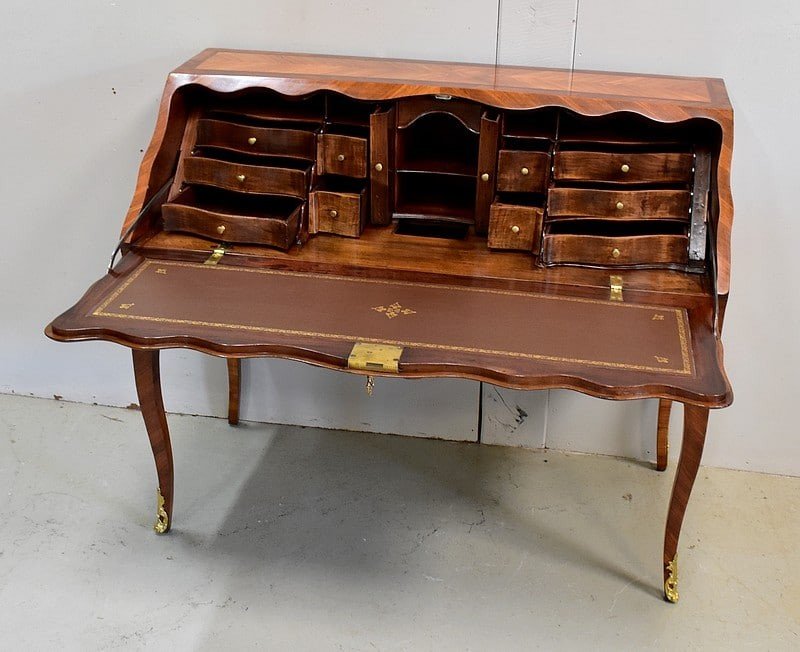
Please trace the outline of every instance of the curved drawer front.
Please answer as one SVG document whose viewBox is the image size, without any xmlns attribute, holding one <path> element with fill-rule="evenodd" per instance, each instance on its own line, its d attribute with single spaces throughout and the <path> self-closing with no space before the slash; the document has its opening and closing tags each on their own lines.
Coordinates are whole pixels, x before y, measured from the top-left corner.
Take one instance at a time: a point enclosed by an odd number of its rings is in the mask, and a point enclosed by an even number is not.
<svg viewBox="0 0 800 652">
<path fill-rule="evenodd" d="M 197 124 L 197 132 L 196 147 L 215 147 L 244 153 L 301 158 L 311 160 L 315 159 L 315 147 L 316 137 L 314 132 L 287 128 L 271 128 L 253 127 L 215 119 L 200 119 Z"/>
<path fill-rule="evenodd" d="M 688 237 L 680 234 L 646 235 L 614 237 L 566 234 L 551 234 L 544 237 L 544 261 L 548 264 L 576 264 L 610 266 L 685 265 L 688 261 Z"/>
<path fill-rule="evenodd" d="M 616 183 L 689 183 L 692 177 L 693 157 L 690 153 L 615 153 L 581 151 L 562 151 L 556 153 L 554 159 L 554 179 L 561 181 L 594 181 Z"/>
<path fill-rule="evenodd" d="M 688 191 L 672 190 L 653 190 L 619 191 L 569 188 L 554 188 L 549 191 L 548 200 L 548 216 L 552 218 L 608 218 L 624 220 L 667 219 L 688 221 L 691 196 Z"/>
<path fill-rule="evenodd" d="M 248 214 L 234 214 L 212 203 L 206 205 L 189 191 L 188 196 L 162 206 L 162 214 L 165 230 L 186 232 L 215 240 L 219 242 L 262 244 L 288 249 L 293 243 L 298 231 L 304 204 L 286 201 L 271 205 L 261 213 L 255 210 L 241 209 Z"/>
<path fill-rule="evenodd" d="M 501 191 L 520 192 L 532 192 L 543 193 L 546 188 L 550 158 L 549 154 L 542 152 L 510 150 L 500 150 L 498 156 L 497 190 Z"/>
<path fill-rule="evenodd" d="M 185 159 L 184 165 L 185 183 L 211 186 L 246 193 L 271 194 L 287 195 L 302 198 L 306 197 L 308 185 L 308 170 L 304 169 L 249 165 L 196 156 Z"/>
</svg>

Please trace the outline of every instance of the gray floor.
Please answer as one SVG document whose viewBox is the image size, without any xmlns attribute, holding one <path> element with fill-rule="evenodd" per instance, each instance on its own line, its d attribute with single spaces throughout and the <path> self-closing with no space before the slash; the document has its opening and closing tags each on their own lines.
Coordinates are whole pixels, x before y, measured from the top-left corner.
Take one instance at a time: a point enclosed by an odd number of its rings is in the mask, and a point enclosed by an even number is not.
<svg viewBox="0 0 800 652">
<path fill-rule="evenodd" d="M 668 605 L 660 599 L 661 536 L 671 478 L 640 464 L 608 458 L 257 424 L 231 428 L 220 419 L 171 416 L 177 485 L 175 527 L 167 537 L 153 535 L 155 475 L 139 412 L 0 395 L 0 648 L 24 650 L 166 649 L 183 650 L 289 650 L 798 649 L 800 645 L 800 479 L 702 468 L 682 534 L 680 604 Z"/>
</svg>

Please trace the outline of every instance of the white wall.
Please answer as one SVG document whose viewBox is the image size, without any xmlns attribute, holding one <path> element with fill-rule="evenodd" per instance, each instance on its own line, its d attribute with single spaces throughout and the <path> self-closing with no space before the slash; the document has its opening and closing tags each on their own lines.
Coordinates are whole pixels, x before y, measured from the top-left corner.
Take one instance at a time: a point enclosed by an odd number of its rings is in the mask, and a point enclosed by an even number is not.
<svg viewBox="0 0 800 652">
<path fill-rule="evenodd" d="M 547 0 L 486 2 L 439 2 L 378 0 L 338 3 L 319 0 L 124 2 L 90 0 L 68 3 L 39 3 L 5 0 L 0 8 L 0 44 L 6 75 L 0 94 L 0 211 L 5 238 L 0 263 L 0 391 L 119 405 L 136 401 L 127 350 L 104 343 L 61 345 L 46 341 L 41 329 L 56 313 L 69 306 L 103 272 L 130 198 L 142 150 L 149 141 L 165 72 L 206 46 L 214 46 L 494 62 L 567 67 L 589 68 L 723 76 L 737 109 L 733 183 L 738 217 L 734 229 L 733 290 L 726 323 L 727 365 L 737 398 L 733 408 L 712 415 L 706 464 L 800 475 L 800 448 L 792 420 L 792 401 L 800 385 L 793 372 L 800 367 L 798 296 L 789 265 L 800 239 L 800 222 L 792 213 L 798 133 L 792 114 L 799 98 L 800 4 L 786 0 L 755 9 L 741 1 L 669 2 L 652 0 L 589 2 Z M 413 381 L 379 379 L 375 397 L 367 400 L 359 379 L 284 361 L 257 360 L 248 365 L 243 418 L 455 438 L 477 438 L 479 392 L 483 392 L 483 441 L 652 457 L 655 420 L 654 402 L 610 403 L 565 392 L 510 392 L 459 380 Z M 225 364 L 184 350 L 163 355 L 165 398 L 169 410 L 203 414 L 225 414 Z"/>
</svg>

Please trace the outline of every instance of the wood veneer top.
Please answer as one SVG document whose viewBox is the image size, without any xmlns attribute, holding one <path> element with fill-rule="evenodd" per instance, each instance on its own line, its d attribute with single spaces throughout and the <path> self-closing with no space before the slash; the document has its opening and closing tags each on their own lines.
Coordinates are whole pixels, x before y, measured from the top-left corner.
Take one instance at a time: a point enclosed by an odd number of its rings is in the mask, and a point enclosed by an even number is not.
<svg viewBox="0 0 800 652">
<path fill-rule="evenodd" d="M 174 71 L 179 74 L 283 78 L 329 81 L 332 89 L 344 81 L 351 89 L 352 83 L 402 85 L 396 95 L 433 93 L 460 88 L 505 93 L 530 93 L 559 96 L 592 95 L 612 99 L 662 101 L 684 103 L 719 109 L 731 109 L 722 79 L 570 70 L 482 64 L 289 53 L 210 49 L 201 53 Z"/>
</svg>

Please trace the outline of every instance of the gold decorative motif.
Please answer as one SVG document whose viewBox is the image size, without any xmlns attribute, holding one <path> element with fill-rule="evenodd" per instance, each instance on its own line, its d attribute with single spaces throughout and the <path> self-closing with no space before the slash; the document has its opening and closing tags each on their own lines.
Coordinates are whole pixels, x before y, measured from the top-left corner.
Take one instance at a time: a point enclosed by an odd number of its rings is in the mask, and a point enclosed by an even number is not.
<svg viewBox="0 0 800 652">
<path fill-rule="evenodd" d="M 165 500 L 161 492 L 160 487 L 157 487 L 157 518 L 154 526 L 154 531 L 158 534 L 165 534 L 169 529 L 169 517 L 165 509 Z"/>
<path fill-rule="evenodd" d="M 365 389 L 368 396 L 372 396 L 374 391 L 375 381 L 373 376 L 367 376 L 366 384 Z"/>
<path fill-rule="evenodd" d="M 409 315 L 416 314 L 416 311 L 409 308 L 404 308 L 399 302 L 395 302 L 388 306 L 381 306 L 373 307 L 372 310 L 385 314 L 388 319 L 393 319 L 401 315 Z"/>
<path fill-rule="evenodd" d="M 677 554 L 674 559 L 666 564 L 667 575 L 664 584 L 664 593 L 666 600 L 672 603 L 676 603 L 679 599 L 678 586 L 678 571 Z"/>
<path fill-rule="evenodd" d="M 167 270 L 164 268 L 157 268 L 156 270 L 156 274 L 162 275 L 166 275 L 167 274 Z"/>
<path fill-rule="evenodd" d="M 657 360 L 656 361 L 662 364 L 669 364 L 669 359 L 670 358 L 656 355 L 653 357 Z"/>
<path fill-rule="evenodd" d="M 135 303 L 122 303 L 124 304 L 120 304 L 119 308 L 123 310 L 128 310 L 132 307 L 135 306 Z"/>
<path fill-rule="evenodd" d="M 654 321 L 662 321 L 665 319 L 664 315 L 660 313 L 655 313 L 657 314 L 654 314 L 651 320 Z"/>
<path fill-rule="evenodd" d="M 256 144 L 257 142 L 257 138 L 255 137 L 252 137 L 248 138 L 248 144 L 252 146 Z"/>
</svg>

